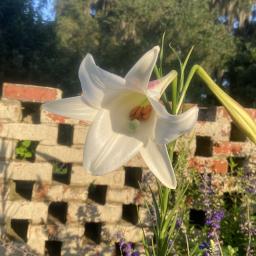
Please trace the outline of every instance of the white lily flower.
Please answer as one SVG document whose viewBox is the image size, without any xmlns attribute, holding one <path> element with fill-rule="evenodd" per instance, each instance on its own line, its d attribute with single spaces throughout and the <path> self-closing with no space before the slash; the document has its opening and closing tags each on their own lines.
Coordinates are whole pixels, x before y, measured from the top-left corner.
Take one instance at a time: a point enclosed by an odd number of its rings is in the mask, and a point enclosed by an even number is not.
<svg viewBox="0 0 256 256">
<path fill-rule="evenodd" d="M 44 104 L 43 108 L 48 111 L 68 117 L 83 120 L 92 121 L 86 139 L 84 149 L 84 157 L 83 164 L 85 169 L 93 175 L 103 175 L 117 169 L 123 165 L 139 152 L 154 175 L 166 186 L 173 189 L 176 188 L 177 183 L 172 166 L 169 160 L 166 144 L 174 140 L 184 133 L 192 129 L 197 120 L 198 112 L 198 108 L 194 107 L 183 113 L 177 116 L 169 114 L 159 100 L 163 92 L 170 83 L 177 75 L 176 71 L 172 71 L 164 77 L 159 80 L 149 82 L 150 77 L 157 59 L 159 52 L 159 48 L 157 45 L 141 57 L 124 78 L 111 73 L 102 69 L 96 65 L 92 56 L 88 53 L 80 65 L 79 74 L 83 92 L 82 96 L 67 98 Z"/>
</svg>

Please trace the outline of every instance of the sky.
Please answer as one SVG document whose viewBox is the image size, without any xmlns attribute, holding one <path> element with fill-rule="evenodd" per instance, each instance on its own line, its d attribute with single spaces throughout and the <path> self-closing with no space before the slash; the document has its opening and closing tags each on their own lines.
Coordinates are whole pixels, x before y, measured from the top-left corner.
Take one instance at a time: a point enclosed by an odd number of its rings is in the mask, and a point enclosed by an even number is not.
<svg viewBox="0 0 256 256">
<path fill-rule="evenodd" d="M 41 10 L 41 13 L 44 20 L 49 21 L 53 21 L 55 19 L 54 6 L 54 0 L 47 0 L 47 6 Z M 40 0 L 34 0 L 34 6 L 37 7 L 40 2 Z"/>
</svg>

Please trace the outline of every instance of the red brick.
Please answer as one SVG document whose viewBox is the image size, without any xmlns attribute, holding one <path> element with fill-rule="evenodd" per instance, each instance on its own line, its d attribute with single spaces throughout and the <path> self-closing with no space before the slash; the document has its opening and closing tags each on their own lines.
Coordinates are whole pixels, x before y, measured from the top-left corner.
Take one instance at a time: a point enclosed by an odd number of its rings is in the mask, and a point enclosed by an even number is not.
<svg viewBox="0 0 256 256">
<path fill-rule="evenodd" d="M 228 169 L 228 163 L 226 159 L 218 159 L 210 158 L 198 157 L 194 157 L 189 160 L 189 166 L 193 168 L 195 168 L 200 172 L 209 171 L 214 173 L 225 174 L 227 173 Z"/>
<path fill-rule="evenodd" d="M 215 159 L 217 160 L 213 160 L 212 169 L 213 172 L 221 174 L 226 174 L 228 170 L 228 162 L 225 160 Z"/>
<path fill-rule="evenodd" d="M 84 125 L 88 125 L 92 122 L 81 120 L 77 120 L 73 119 L 63 116 L 52 113 L 49 112 L 43 109 L 42 109 L 40 117 L 40 122 L 43 123 L 50 123 L 65 124 L 76 125 L 74 124 Z"/>
<path fill-rule="evenodd" d="M 246 109 L 250 116 L 255 120 L 256 120 L 256 109 L 248 108 Z"/>
<path fill-rule="evenodd" d="M 232 119 L 228 112 L 224 107 L 220 106 L 221 107 L 217 107 L 217 111 L 216 115 L 217 119 L 223 119 L 221 118 L 230 119 L 228 120 L 232 121 Z M 245 108 L 245 109 L 248 113 L 253 119 L 256 119 L 256 109 L 249 108 Z"/>
<path fill-rule="evenodd" d="M 3 88 L 3 98 L 9 99 L 13 99 L 28 102 L 37 102 L 42 103 L 48 101 L 59 99 L 60 99 L 62 94 L 61 90 L 54 88 L 39 86 L 32 85 L 14 84 L 8 83 L 4 83 Z"/>
<path fill-rule="evenodd" d="M 213 155 L 216 155 L 221 156 L 219 155 L 225 156 L 234 155 L 238 155 L 242 154 L 243 148 L 244 143 L 236 142 L 216 142 L 213 147 Z"/>
</svg>

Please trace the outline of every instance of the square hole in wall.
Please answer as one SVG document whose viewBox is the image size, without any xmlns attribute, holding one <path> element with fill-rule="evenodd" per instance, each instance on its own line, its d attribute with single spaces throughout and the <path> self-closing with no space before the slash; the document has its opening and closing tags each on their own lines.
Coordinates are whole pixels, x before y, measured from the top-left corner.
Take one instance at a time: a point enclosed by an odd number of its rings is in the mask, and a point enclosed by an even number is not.
<svg viewBox="0 0 256 256">
<path fill-rule="evenodd" d="M 27 102 L 21 102 L 22 110 L 22 121 L 25 122 L 37 124 L 41 123 L 40 122 L 40 111 L 41 103 Z"/>
<path fill-rule="evenodd" d="M 45 256 L 61 256 L 61 252 L 62 242 L 60 241 L 45 241 Z"/>
<path fill-rule="evenodd" d="M 33 162 L 35 161 L 36 149 L 37 145 L 38 147 L 39 141 L 22 140 L 17 143 L 15 150 L 16 159 L 30 161 L 28 162 Z"/>
<path fill-rule="evenodd" d="M 74 129 L 72 125 L 66 124 L 59 124 L 58 129 L 58 134 L 57 143 L 62 145 L 71 146 L 73 141 L 73 135 Z"/>
<path fill-rule="evenodd" d="M 100 185 L 92 184 L 89 186 L 88 193 L 88 198 L 100 204 L 104 205 L 106 201 L 106 195 L 108 186 L 106 185 Z"/>
<path fill-rule="evenodd" d="M 65 184 L 70 184 L 71 175 L 72 169 L 72 164 L 70 163 L 62 163 L 58 162 L 53 164 L 52 176 L 52 180 L 55 181 Z"/>
<path fill-rule="evenodd" d="M 228 172 L 230 175 L 237 176 L 238 172 L 244 171 L 243 170 L 243 168 L 245 164 L 246 160 L 246 158 L 244 157 L 230 157 L 227 159 L 229 164 L 228 167 Z"/>
<path fill-rule="evenodd" d="M 125 185 L 128 186 L 136 188 L 139 188 L 139 185 L 142 179 L 142 168 L 136 167 L 125 167 Z"/>
<path fill-rule="evenodd" d="M 206 221 L 206 215 L 205 211 L 202 210 L 190 209 L 189 216 L 189 220 L 190 224 L 196 225 L 195 226 L 195 227 L 200 228 L 204 226 Z"/>
<path fill-rule="evenodd" d="M 133 224 L 134 225 L 136 225 L 138 222 L 138 210 L 136 205 L 134 204 L 126 204 L 128 205 L 123 205 L 122 208 L 122 218 L 126 221 Z"/>
<path fill-rule="evenodd" d="M 195 155 L 197 156 L 210 157 L 212 156 L 212 152 L 213 144 L 211 138 L 212 137 L 204 136 L 196 136 L 196 150 Z"/>
<path fill-rule="evenodd" d="M 200 107 L 199 110 L 198 117 L 198 121 L 203 121 L 214 122 L 216 119 L 216 114 L 217 108 L 215 107 Z"/>
<path fill-rule="evenodd" d="M 18 195 L 27 200 L 31 200 L 32 198 L 33 188 L 35 181 L 28 181 L 14 180 L 15 186 L 15 191 Z"/>
<path fill-rule="evenodd" d="M 246 140 L 246 136 L 241 132 L 239 128 L 237 128 L 237 127 L 232 121 L 231 125 L 230 140 L 231 141 L 241 142 L 245 142 Z"/>
<path fill-rule="evenodd" d="M 65 202 L 51 202 L 48 208 L 48 223 L 55 224 L 53 223 L 60 222 L 64 224 L 66 223 L 67 211 L 68 204 Z"/>
<path fill-rule="evenodd" d="M 25 219 L 11 219 L 11 227 L 12 229 L 19 238 L 20 238 L 25 242 L 27 242 L 27 234 L 29 222 L 29 220 Z"/>
<path fill-rule="evenodd" d="M 92 222 L 88 222 L 86 223 L 85 224 L 85 231 L 84 233 L 85 237 L 97 244 L 100 244 L 101 240 L 101 237 L 102 223 Z"/>
</svg>

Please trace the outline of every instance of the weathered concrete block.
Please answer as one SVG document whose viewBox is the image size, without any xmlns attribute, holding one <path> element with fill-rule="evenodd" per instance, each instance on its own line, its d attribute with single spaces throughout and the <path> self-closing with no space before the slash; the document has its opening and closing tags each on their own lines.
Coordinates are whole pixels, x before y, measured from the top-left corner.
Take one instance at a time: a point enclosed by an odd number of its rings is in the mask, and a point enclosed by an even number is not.
<svg viewBox="0 0 256 256">
<path fill-rule="evenodd" d="M 28 140 L 39 141 L 43 144 L 48 145 L 54 145 L 57 143 L 58 131 L 58 127 L 54 125 L 31 124 L 25 123 L 3 123 L 1 124 L 0 125 L 0 137 L 8 138 L 9 139 L 24 140 Z"/>
<path fill-rule="evenodd" d="M 27 244 L 31 249 L 35 251 L 40 255 L 44 255 L 45 249 L 45 241 L 49 239 L 48 238 L 47 227 L 40 225 L 29 225 L 29 226 L 27 234 Z"/>
<path fill-rule="evenodd" d="M 135 203 L 136 197 L 138 193 L 138 190 L 133 188 L 128 188 L 126 187 L 122 189 L 116 189 L 110 188 L 107 190 L 106 201 L 116 203 L 118 203 L 122 204 L 122 203 L 126 204 Z"/>
<path fill-rule="evenodd" d="M 52 165 L 49 163 L 32 163 L 24 161 L 13 161 L 7 164 L 6 165 L 6 178 L 8 179 L 29 181 L 32 180 L 36 181 L 43 182 L 51 183 L 52 179 Z M 1 177 L 3 176 L 1 172 Z M 0 161 L 0 165 L 1 167 L 1 163 Z M 4 164 L 3 161 L 2 164 Z"/>
<path fill-rule="evenodd" d="M 220 107 L 217 107 L 216 112 L 216 121 L 220 121 L 219 122 L 224 120 L 226 121 L 230 121 L 228 122 L 232 121 L 232 120 L 229 114 L 226 109 L 222 106 L 218 106 Z"/>
<path fill-rule="evenodd" d="M 139 227 L 133 225 L 129 225 L 124 223 L 123 224 L 119 223 L 118 225 L 112 224 L 107 224 L 103 225 L 102 230 L 102 240 L 106 242 L 115 242 L 119 240 L 120 238 L 120 234 L 124 239 L 124 240 L 128 242 L 132 242 L 136 243 L 137 242 L 141 242 L 143 235 L 142 229 Z"/>
<path fill-rule="evenodd" d="M 208 136 L 212 138 L 215 141 L 221 140 L 222 141 L 229 141 L 231 126 L 230 127 L 230 122 L 221 122 L 221 124 L 217 122 L 209 122 L 199 121 L 196 123 L 195 130 L 196 135 L 203 136 Z"/>
<path fill-rule="evenodd" d="M 46 227 L 46 231 L 48 235 L 49 238 L 53 239 L 57 239 L 62 241 L 67 240 L 71 241 L 73 239 L 78 239 L 84 236 L 84 226 L 79 224 L 73 224 L 68 226 L 63 225 L 61 226 L 51 225 L 47 225 Z"/>
<path fill-rule="evenodd" d="M 22 117 L 21 107 L 21 103 L 19 101 L 13 100 L 1 100 L 0 103 L 0 118 L 1 122 L 20 122 Z"/>
<path fill-rule="evenodd" d="M 73 144 L 84 144 L 86 137 L 89 127 L 90 126 L 76 126 L 78 125 L 74 126 L 73 140 Z"/>
<path fill-rule="evenodd" d="M 61 241 L 62 243 L 61 251 L 61 255 L 76 255 L 91 256 L 100 255 L 109 256 L 113 256 L 115 252 L 115 246 L 112 244 L 106 244 L 102 243 L 99 245 L 94 244 L 96 243 L 86 241 L 84 234 L 84 227 L 81 225 L 70 225 L 69 227 L 63 226 L 48 225 L 44 226 L 40 225 L 30 225 L 28 231 L 28 239 L 27 244 L 37 252 L 41 255 L 44 255 L 45 241 L 50 240 L 54 240 Z"/>
<path fill-rule="evenodd" d="M 9 140 L 1 138 L 0 139 L 0 160 L 6 159 L 6 160 L 10 159 L 14 156 L 16 144 L 17 143 L 13 140 Z"/>
<path fill-rule="evenodd" d="M 35 186 L 34 195 L 33 194 L 34 199 L 38 200 L 57 201 L 67 201 L 65 202 L 74 201 L 86 201 L 88 197 L 88 188 L 86 187 L 72 187 L 65 185 L 54 185 L 50 186 L 46 184 L 39 184 Z"/>
<path fill-rule="evenodd" d="M 101 205 L 94 203 L 85 203 L 83 204 L 79 203 L 71 202 L 69 203 L 67 221 L 69 223 L 73 223 L 77 222 L 81 223 L 88 222 L 107 222 L 111 223 L 116 222 L 120 220 L 122 216 L 122 205 L 110 204 Z"/>
<path fill-rule="evenodd" d="M 59 99 L 60 99 L 62 95 L 62 91 L 56 88 L 40 86 L 30 85 L 17 84 L 9 83 L 4 83 L 3 85 L 2 96 L 3 98 L 10 99 L 25 101 L 32 102 L 38 102 L 42 103 L 48 101 Z"/>
<path fill-rule="evenodd" d="M 96 245 L 95 243 L 90 243 L 81 237 L 80 239 L 67 239 L 63 241 L 62 250 L 62 255 L 64 255 L 93 256 L 99 255 L 100 256 L 112 256 L 116 255 L 115 245 L 111 244 L 105 244 L 101 243 L 100 245 Z"/>
<path fill-rule="evenodd" d="M 59 161 L 63 163 L 82 163 L 83 159 L 83 148 L 77 147 L 70 147 L 58 145 L 54 146 L 50 146 L 42 145 L 39 144 L 36 151 L 36 160 L 39 161 Z"/>
<path fill-rule="evenodd" d="M 123 187 L 124 185 L 125 179 L 125 175 L 123 167 L 119 169 L 103 176 L 93 176 L 88 173 L 83 167 L 84 166 L 77 165 L 73 165 L 72 167 L 71 184 L 74 185 L 88 185 L 92 183 L 99 185 L 108 185 L 114 187 Z"/>
<path fill-rule="evenodd" d="M 3 215 L 8 219 L 8 218 L 13 219 L 27 219 L 31 220 L 31 223 L 35 224 L 46 223 L 48 211 L 48 206 L 46 203 L 40 202 L 19 201 L 18 201 L 6 201 L 3 205 L 1 201 L 0 212 L 1 219 Z"/>
</svg>

